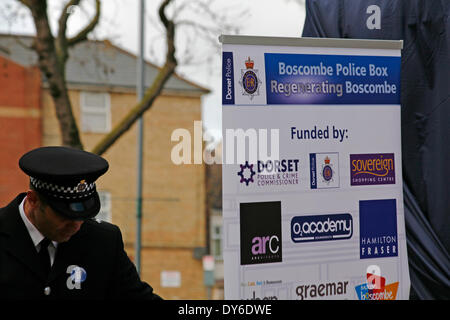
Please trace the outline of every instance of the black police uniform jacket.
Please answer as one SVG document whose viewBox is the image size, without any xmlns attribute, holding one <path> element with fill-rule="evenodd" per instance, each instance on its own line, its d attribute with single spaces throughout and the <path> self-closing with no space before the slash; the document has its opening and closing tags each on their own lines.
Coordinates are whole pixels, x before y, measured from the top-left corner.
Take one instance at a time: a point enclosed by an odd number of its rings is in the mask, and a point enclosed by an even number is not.
<svg viewBox="0 0 450 320">
<path fill-rule="evenodd" d="M 0 209 L 0 299 L 33 299 L 37 298 L 50 299 L 127 299 L 160 299 L 149 285 L 141 281 L 133 264 L 125 253 L 121 233 L 118 227 L 105 222 L 100 223 L 94 220 L 88 220 L 84 222 L 79 231 L 66 242 L 58 244 L 56 255 L 50 274 L 46 276 L 40 268 L 37 252 L 19 212 L 18 207 L 26 194 L 22 193 L 18 196 L 7 206 Z M 76 278 L 73 273 L 74 268 L 81 271 Z"/>
</svg>

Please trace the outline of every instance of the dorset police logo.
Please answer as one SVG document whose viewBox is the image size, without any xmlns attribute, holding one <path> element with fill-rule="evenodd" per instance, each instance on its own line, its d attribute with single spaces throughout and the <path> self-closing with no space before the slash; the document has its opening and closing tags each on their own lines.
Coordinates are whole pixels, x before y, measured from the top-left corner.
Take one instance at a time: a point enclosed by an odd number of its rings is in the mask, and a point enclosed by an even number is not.
<svg viewBox="0 0 450 320">
<path fill-rule="evenodd" d="M 258 78 L 258 70 L 254 69 L 254 62 L 249 56 L 245 63 L 246 69 L 241 69 L 241 73 L 242 79 L 238 82 L 242 85 L 243 90 L 242 94 L 250 97 L 251 100 L 253 97 L 259 95 L 260 80 Z"/>
<path fill-rule="evenodd" d="M 311 189 L 335 188 L 339 188 L 339 154 L 332 152 L 325 153 L 310 153 L 310 171 Z"/>
<path fill-rule="evenodd" d="M 324 164 L 322 164 L 322 174 L 323 182 L 325 182 L 328 184 L 333 181 L 333 164 L 329 162 L 331 161 L 329 157 L 327 156 L 324 160 Z"/>
</svg>

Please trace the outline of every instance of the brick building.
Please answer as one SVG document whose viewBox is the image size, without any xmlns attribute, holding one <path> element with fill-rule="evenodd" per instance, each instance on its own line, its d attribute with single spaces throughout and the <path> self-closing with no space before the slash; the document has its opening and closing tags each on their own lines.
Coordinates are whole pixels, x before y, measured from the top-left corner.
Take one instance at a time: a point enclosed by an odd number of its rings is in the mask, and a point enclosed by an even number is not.
<svg viewBox="0 0 450 320">
<path fill-rule="evenodd" d="M 17 192 L 27 184 L 28 180 L 18 169 L 17 163 L 21 155 L 26 151 L 41 145 L 41 138 L 42 134 L 40 117 L 41 113 L 40 102 L 40 74 L 38 69 L 34 67 L 25 67 L 14 62 L 2 56 L 2 52 L 0 49 L 0 167 L 0 205 L 5 204 L 4 200 L 14 198 Z"/>
<path fill-rule="evenodd" d="M 154 287 L 155 291 L 166 299 L 206 299 L 206 289 L 203 284 L 201 253 L 206 246 L 205 165 L 174 165 L 170 158 L 172 146 L 171 133 L 178 128 L 188 129 L 193 137 L 194 121 L 201 120 L 201 96 L 209 91 L 175 74 L 167 83 L 161 95 L 144 117 L 143 202 L 141 276 Z M 27 187 L 28 181 L 17 165 L 18 159 L 25 151 L 41 145 L 57 145 L 61 144 L 59 129 L 54 107 L 46 81 L 36 68 L 36 54 L 24 46 L 31 43 L 32 37 L 0 35 L 0 206 L 4 206 L 17 194 Z M 136 56 L 106 41 L 87 41 L 72 48 L 66 68 L 66 75 L 69 95 L 85 149 L 89 151 L 136 103 Z M 133 260 L 136 224 L 136 146 L 137 138 L 135 125 L 103 155 L 110 164 L 109 172 L 98 180 L 98 187 L 102 201 L 101 218 L 112 222 L 121 228 L 127 252 Z M 146 84 L 150 85 L 157 72 L 157 66 L 146 63 Z"/>
</svg>

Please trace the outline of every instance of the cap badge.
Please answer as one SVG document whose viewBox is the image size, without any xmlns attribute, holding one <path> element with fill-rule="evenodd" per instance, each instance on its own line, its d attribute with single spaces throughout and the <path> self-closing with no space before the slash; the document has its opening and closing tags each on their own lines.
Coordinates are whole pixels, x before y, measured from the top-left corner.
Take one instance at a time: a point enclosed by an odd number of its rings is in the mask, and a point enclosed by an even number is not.
<svg viewBox="0 0 450 320">
<path fill-rule="evenodd" d="M 83 178 L 83 180 L 81 180 L 78 184 L 76 188 L 76 192 L 78 193 L 79 192 L 84 192 L 87 188 L 88 187 L 86 182 Z"/>
</svg>

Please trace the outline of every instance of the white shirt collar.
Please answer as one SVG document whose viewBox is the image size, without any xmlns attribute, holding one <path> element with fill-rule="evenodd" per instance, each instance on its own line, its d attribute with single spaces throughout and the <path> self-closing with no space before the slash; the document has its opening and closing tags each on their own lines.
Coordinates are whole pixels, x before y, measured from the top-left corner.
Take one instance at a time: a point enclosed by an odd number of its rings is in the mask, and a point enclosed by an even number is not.
<svg viewBox="0 0 450 320">
<path fill-rule="evenodd" d="M 29 233 L 35 247 L 37 247 L 39 244 L 44 238 L 44 237 L 39 231 L 29 220 L 25 213 L 24 208 L 24 204 L 26 198 L 27 198 L 26 195 L 19 206 L 19 209 L 20 215 Z M 58 243 L 54 241 L 52 241 L 53 246 L 56 248 Z"/>
</svg>

